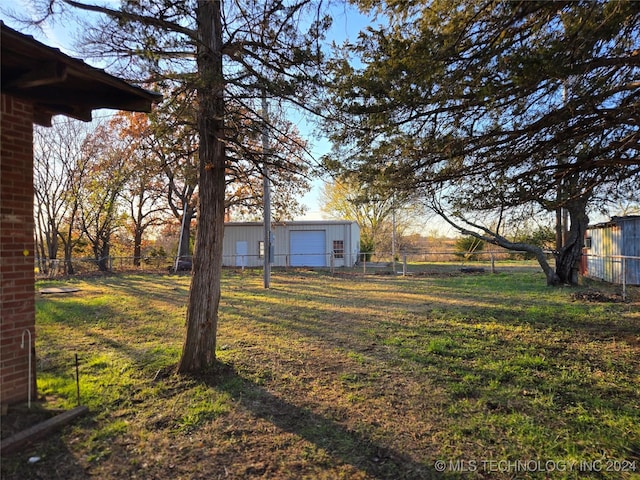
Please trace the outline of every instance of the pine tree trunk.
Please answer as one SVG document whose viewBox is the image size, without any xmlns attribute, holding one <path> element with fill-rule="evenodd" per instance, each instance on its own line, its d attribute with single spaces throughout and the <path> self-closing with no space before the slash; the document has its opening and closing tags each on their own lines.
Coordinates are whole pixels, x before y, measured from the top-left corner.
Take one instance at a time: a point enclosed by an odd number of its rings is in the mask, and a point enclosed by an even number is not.
<svg viewBox="0 0 640 480">
<path fill-rule="evenodd" d="M 221 2 L 217 0 L 198 0 L 197 19 L 199 39 L 197 63 L 200 81 L 198 88 L 199 109 L 198 114 L 198 124 L 200 140 L 199 151 L 199 186 L 200 190 L 198 220 L 191 286 L 186 317 L 187 332 L 178 369 L 178 373 L 199 372 L 213 366 L 215 359 L 216 336 L 222 267 L 222 249 L 224 222 L 225 175 L 224 122 L 224 86 L 222 64 L 222 43 Z"/>
<path fill-rule="evenodd" d="M 555 271 L 560 284 L 576 285 L 578 281 L 579 267 L 581 259 L 585 233 L 588 226 L 589 219 L 586 213 L 586 200 L 579 198 L 565 206 L 569 213 L 570 221 L 570 227 L 567 242 L 559 251 L 556 257 L 556 266 Z"/>
</svg>

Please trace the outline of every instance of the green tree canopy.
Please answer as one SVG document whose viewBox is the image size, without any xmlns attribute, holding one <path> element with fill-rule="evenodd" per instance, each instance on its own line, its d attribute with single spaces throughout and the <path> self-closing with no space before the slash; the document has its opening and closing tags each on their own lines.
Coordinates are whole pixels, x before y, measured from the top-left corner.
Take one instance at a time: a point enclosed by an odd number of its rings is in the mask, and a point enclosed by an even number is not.
<svg viewBox="0 0 640 480">
<path fill-rule="evenodd" d="M 334 114 L 343 121 L 331 134 L 339 149 L 333 156 L 344 161 L 345 168 L 367 172 L 381 168 L 390 157 L 395 159 L 395 183 L 407 190 L 419 190 L 434 203 L 434 207 L 461 231 L 509 248 L 534 250 L 551 284 L 574 281 L 590 206 L 637 190 L 639 167 L 638 154 L 640 135 L 637 112 L 640 92 L 640 3 L 629 1 L 526 1 L 448 0 L 419 1 L 391 0 L 377 4 L 366 0 L 358 2 L 362 9 L 373 9 L 386 18 L 386 25 L 362 33 L 357 44 L 345 46 L 345 57 L 333 65 L 335 90 Z M 498 229 L 486 227 L 508 209 L 534 203 L 540 211 L 568 210 L 571 224 L 568 241 L 557 254 L 555 271 L 548 265 L 540 248 L 508 241 Z M 473 210 L 491 218 L 491 222 L 466 221 Z"/>
</svg>

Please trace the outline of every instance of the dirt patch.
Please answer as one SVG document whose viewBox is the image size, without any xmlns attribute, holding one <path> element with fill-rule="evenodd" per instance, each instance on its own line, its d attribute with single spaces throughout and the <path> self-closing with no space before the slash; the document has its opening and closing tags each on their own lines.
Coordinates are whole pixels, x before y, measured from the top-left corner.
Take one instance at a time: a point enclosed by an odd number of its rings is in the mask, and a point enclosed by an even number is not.
<svg viewBox="0 0 640 480">
<path fill-rule="evenodd" d="M 577 292 L 573 293 L 571 296 L 574 301 L 582 301 L 598 303 L 616 303 L 624 301 L 622 295 L 616 293 L 606 292 L 594 289 L 590 289 Z"/>
<path fill-rule="evenodd" d="M 80 289 L 75 287 L 50 287 L 48 288 L 43 288 L 39 290 L 39 293 L 43 295 L 58 294 L 65 294 L 74 293 L 80 291 Z"/>
</svg>

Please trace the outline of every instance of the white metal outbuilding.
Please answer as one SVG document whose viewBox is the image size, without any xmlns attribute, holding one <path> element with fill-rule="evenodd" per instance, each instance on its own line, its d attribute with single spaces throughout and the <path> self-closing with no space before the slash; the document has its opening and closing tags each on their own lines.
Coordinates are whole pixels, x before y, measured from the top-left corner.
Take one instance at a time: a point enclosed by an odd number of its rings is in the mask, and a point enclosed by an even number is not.
<svg viewBox="0 0 640 480">
<path fill-rule="evenodd" d="M 581 273 L 586 276 L 618 284 L 640 285 L 640 216 L 626 216 L 622 217 L 614 217 L 608 222 L 589 226 L 585 234 L 585 242 L 581 267 Z"/>
<path fill-rule="evenodd" d="M 360 229 L 356 222 L 341 220 L 334 221 L 308 221 L 274 222 L 271 228 L 272 236 L 271 261 L 273 266 L 337 267 L 352 266 L 358 261 L 360 241 Z M 262 222 L 226 222 L 223 245 L 223 266 L 258 267 L 264 265 L 264 228 Z"/>
</svg>

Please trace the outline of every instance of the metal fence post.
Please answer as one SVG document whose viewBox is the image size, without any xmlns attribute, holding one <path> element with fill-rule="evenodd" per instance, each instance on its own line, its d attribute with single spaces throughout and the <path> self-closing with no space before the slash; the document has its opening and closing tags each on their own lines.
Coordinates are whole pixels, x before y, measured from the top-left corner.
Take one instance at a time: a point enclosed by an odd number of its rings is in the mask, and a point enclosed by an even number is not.
<svg viewBox="0 0 640 480">
<path fill-rule="evenodd" d="M 623 301 L 626 301 L 627 297 L 626 286 L 626 257 L 622 256 L 622 295 Z"/>
</svg>

